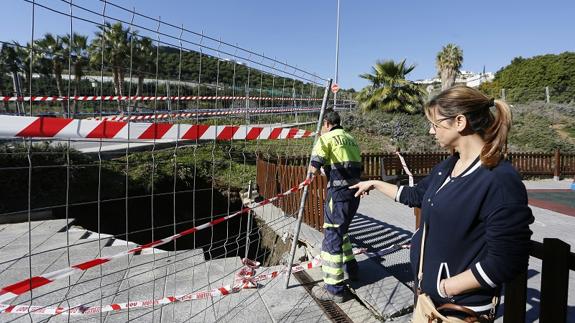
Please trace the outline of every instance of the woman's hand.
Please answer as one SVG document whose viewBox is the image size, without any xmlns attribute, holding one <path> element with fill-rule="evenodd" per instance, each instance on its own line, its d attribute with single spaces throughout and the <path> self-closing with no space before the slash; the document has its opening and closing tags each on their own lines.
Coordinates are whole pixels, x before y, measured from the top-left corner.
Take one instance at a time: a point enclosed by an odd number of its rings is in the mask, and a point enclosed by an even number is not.
<svg viewBox="0 0 575 323">
<path fill-rule="evenodd" d="M 369 195 L 369 191 L 373 189 L 374 189 L 374 185 L 373 181 L 363 181 L 349 187 L 349 189 L 355 189 L 359 190 L 353 195 L 356 197 L 360 196 L 363 197 L 367 195 Z"/>
</svg>

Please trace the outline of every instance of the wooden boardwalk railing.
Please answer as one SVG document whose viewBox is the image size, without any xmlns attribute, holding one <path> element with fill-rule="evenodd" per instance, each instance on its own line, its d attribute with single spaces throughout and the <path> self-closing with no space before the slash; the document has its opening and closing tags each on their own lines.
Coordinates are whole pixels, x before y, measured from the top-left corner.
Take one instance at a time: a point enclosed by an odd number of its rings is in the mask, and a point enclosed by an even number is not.
<svg viewBox="0 0 575 323">
<path fill-rule="evenodd" d="M 552 238 L 544 238 L 543 243 L 532 241 L 531 256 L 542 260 L 540 296 L 539 318 L 540 322 L 553 322 L 562 323 L 567 322 L 567 312 L 569 280 L 569 271 L 575 271 L 575 254 L 570 251 L 570 245 L 558 239 Z M 525 322 L 526 307 L 527 299 L 527 271 L 518 277 L 512 282 L 505 285 L 504 314 L 504 323 L 509 322 Z"/>
<path fill-rule="evenodd" d="M 269 160 L 257 159 L 257 176 L 256 180 L 260 194 L 266 198 L 270 198 L 295 186 L 305 179 L 307 166 L 293 165 L 291 163 L 298 163 L 297 159 L 292 160 L 280 159 Z M 319 231 L 322 231 L 323 221 L 323 204 L 325 197 L 325 188 L 327 184 L 326 178 L 322 176 L 317 176 L 308 189 L 308 196 L 303 217 L 304 222 Z M 302 191 L 299 191 L 275 202 L 274 205 L 282 209 L 286 214 L 294 216 L 297 215 L 301 198 Z"/>
<path fill-rule="evenodd" d="M 263 159 L 258 157 L 257 164 L 257 182 L 260 194 L 267 198 L 271 197 L 292 187 L 304 180 L 309 158 L 308 156 L 291 156 L 287 157 Z M 508 153 L 508 158 L 521 174 L 532 176 L 575 176 L 575 154 L 563 154 L 558 150 L 553 153 Z M 379 179 L 397 181 L 404 180 L 406 176 L 399 159 L 395 153 L 363 153 L 362 158 L 363 168 L 362 179 Z M 318 230 L 323 227 L 323 203 L 325 196 L 326 178 L 320 175 L 312 183 L 309 189 L 308 199 L 304 213 L 304 222 Z M 434 166 L 450 156 L 448 152 L 442 153 L 401 153 L 415 178 L 420 178 L 428 175 Z M 275 203 L 275 205 L 281 208 L 288 214 L 295 214 L 298 210 L 301 193 L 297 193 Z"/>
</svg>

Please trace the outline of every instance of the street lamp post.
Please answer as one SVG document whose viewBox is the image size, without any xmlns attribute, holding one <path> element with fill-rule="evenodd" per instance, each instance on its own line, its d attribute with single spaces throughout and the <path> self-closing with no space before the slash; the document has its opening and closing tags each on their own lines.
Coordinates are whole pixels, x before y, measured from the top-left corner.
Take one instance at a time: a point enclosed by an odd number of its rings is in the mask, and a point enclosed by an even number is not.
<svg viewBox="0 0 575 323">
<path fill-rule="evenodd" d="M 335 70 L 335 74 L 334 81 L 335 79 L 335 84 L 338 84 L 338 73 L 339 53 L 339 37 L 340 17 L 340 0 L 337 0 L 337 8 L 336 29 L 336 45 Z M 337 93 L 338 92 L 334 93 L 334 109 L 335 109 L 337 102 Z"/>
</svg>

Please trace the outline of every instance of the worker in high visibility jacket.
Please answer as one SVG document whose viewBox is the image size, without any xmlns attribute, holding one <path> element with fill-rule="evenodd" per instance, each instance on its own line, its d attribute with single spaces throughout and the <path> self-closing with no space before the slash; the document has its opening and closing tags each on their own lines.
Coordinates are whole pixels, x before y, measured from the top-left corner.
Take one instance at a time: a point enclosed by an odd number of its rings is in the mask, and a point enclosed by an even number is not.
<svg viewBox="0 0 575 323">
<path fill-rule="evenodd" d="M 322 133 L 314 147 L 311 158 L 311 164 L 308 171 L 313 174 L 317 174 L 322 166 L 328 179 L 327 196 L 324 206 L 324 236 L 321 254 L 324 286 L 316 286 L 312 292 L 319 300 L 329 300 L 340 303 L 346 300 L 349 294 L 344 282 L 344 268 L 351 280 L 357 279 L 358 265 L 353 253 L 348 233 L 349 226 L 359 206 L 359 198 L 354 196 L 356 190 L 350 190 L 349 186 L 354 185 L 360 181 L 361 167 L 361 159 L 360 150 L 355 139 L 340 126 L 341 119 L 338 113 L 334 111 L 326 111 L 323 121 Z"/>
</svg>

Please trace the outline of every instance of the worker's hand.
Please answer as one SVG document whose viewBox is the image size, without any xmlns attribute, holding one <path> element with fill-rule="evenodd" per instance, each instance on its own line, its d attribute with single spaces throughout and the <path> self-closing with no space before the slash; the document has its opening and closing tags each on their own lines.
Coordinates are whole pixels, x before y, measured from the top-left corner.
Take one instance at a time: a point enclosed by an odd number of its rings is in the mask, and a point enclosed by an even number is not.
<svg viewBox="0 0 575 323">
<path fill-rule="evenodd" d="M 375 188 L 372 181 L 362 181 L 364 182 L 359 182 L 359 183 L 349 187 L 349 189 L 355 189 L 359 190 L 353 195 L 356 197 L 360 196 L 363 197 L 367 195 L 369 195 L 369 191 Z"/>
</svg>

